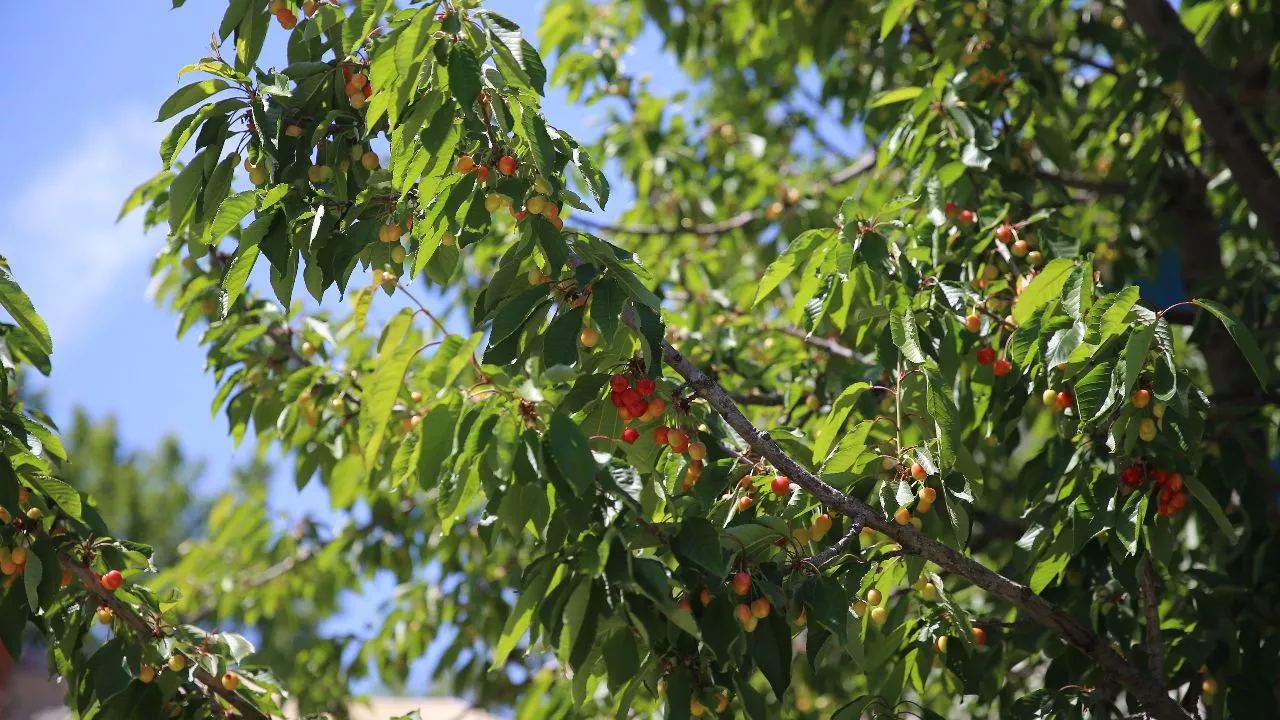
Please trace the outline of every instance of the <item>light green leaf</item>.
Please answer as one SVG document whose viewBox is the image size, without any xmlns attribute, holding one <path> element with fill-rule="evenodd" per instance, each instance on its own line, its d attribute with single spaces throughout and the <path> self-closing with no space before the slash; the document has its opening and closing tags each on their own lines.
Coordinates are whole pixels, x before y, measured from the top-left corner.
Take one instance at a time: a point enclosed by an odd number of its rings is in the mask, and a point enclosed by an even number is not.
<svg viewBox="0 0 1280 720">
<path fill-rule="evenodd" d="M 879 39 L 883 41 L 911 12 L 916 0 L 889 0 L 882 17 Z"/>
<path fill-rule="evenodd" d="M 46 324 L 36 311 L 30 299 L 10 274 L 6 268 L 0 266 L 0 304 L 9 314 L 29 335 L 36 343 L 38 348 L 46 355 L 52 354 L 53 350 L 51 338 Z"/>
<path fill-rule="evenodd" d="M 808 261 L 811 254 L 819 244 L 831 241 L 835 237 L 830 230 L 815 229 L 806 231 L 792 241 L 784 252 L 770 264 L 759 284 L 753 304 L 757 304 L 766 297 L 799 267 Z"/>
<path fill-rule="evenodd" d="M 898 88 L 881 92 L 867 105 L 868 109 L 880 107 L 897 103 L 913 100 L 923 92 L 924 88 L 912 86 L 913 87 Z"/>
<path fill-rule="evenodd" d="M 215 94 L 231 87 L 230 83 L 220 79 L 206 79 L 185 86 L 176 91 L 162 104 L 156 122 L 167 120 L 180 112 L 210 97 Z"/>
<path fill-rule="evenodd" d="M 918 365 L 927 361 L 919 343 L 919 334 L 915 319 L 914 311 L 909 307 L 899 310 L 895 310 L 889 315 L 891 333 L 895 345 L 900 349 L 907 360 Z"/>
<path fill-rule="evenodd" d="M 418 352 L 418 334 L 413 332 L 413 321 L 416 316 L 412 311 L 406 308 L 396 315 L 386 326 L 379 347 L 377 363 L 372 376 L 365 388 L 360 408 L 359 429 L 367 469 L 372 470 L 378 461 L 380 447 L 409 363 Z"/>
<path fill-rule="evenodd" d="M 1020 325 L 1029 320 L 1036 310 L 1059 297 L 1070 272 L 1075 266 L 1071 260 L 1060 258 L 1049 261 L 1045 267 L 1023 291 L 1014 305 L 1013 313 L 1015 321 Z"/>
<path fill-rule="evenodd" d="M 222 201 L 212 222 L 209 223 L 204 239 L 205 244 L 214 245 L 241 222 L 254 208 L 256 203 L 256 191 L 250 190 L 233 194 Z"/>
</svg>

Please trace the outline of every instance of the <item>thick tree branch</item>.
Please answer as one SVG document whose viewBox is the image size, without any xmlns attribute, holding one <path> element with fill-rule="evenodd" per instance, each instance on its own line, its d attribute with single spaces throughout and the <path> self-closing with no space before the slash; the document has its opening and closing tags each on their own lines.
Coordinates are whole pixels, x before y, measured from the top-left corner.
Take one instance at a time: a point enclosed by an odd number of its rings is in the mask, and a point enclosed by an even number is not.
<svg viewBox="0 0 1280 720">
<path fill-rule="evenodd" d="M 1183 24 L 1176 10 L 1165 0 L 1128 0 L 1126 8 L 1137 24 L 1161 52 L 1173 54 L 1181 60 L 1180 77 L 1187 98 L 1232 174 L 1235 183 L 1275 245 L 1280 251 L 1280 177 L 1227 89 L 1228 84 L 1220 78 L 1200 50 L 1193 35 Z"/>
<path fill-rule="evenodd" d="M 784 452 L 769 435 L 756 428 L 742 413 L 723 389 L 672 346 L 664 343 L 664 361 L 674 370 L 758 453 L 799 486 L 827 506 L 851 518 L 856 525 L 867 525 L 893 539 L 906 550 L 966 579 L 989 593 L 1007 601 L 1093 659 L 1104 672 L 1113 677 L 1140 701 L 1151 716 L 1163 720 L 1187 720 L 1191 717 L 1171 698 L 1163 684 L 1135 667 L 1077 619 L 1033 592 L 1026 586 L 1011 580 L 966 557 L 908 525 L 899 525 L 886 519 L 881 512 L 857 498 L 847 496 L 824 482 Z"/>
<path fill-rule="evenodd" d="M 132 608 L 103 587 L 97 575 L 91 568 L 60 551 L 59 558 L 62 567 L 78 578 L 88 591 L 96 596 L 101 604 L 111 609 L 112 613 L 142 638 L 153 638 L 160 634 L 158 628 L 148 623 Z M 248 699 L 236 692 L 226 689 L 219 679 L 200 666 L 198 659 L 179 651 L 174 652 L 183 656 L 191 667 L 195 678 L 210 698 L 219 698 L 234 708 L 245 718 L 252 720 L 269 720 L 268 716 L 262 712 Z"/>
<path fill-rule="evenodd" d="M 1141 582 L 1146 625 L 1146 651 L 1150 671 L 1162 684 L 1165 678 L 1163 650 L 1161 646 L 1160 633 L 1159 599 L 1156 576 L 1149 553 L 1144 553 L 1141 560 L 1140 582 Z"/>
<path fill-rule="evenodd" d="M 764 217 L 765 210 L 761 208 L 741 212 L 725 220 L 711 223 L 689 225 L 688 227 L 667 227 L 656 225 L 622 225 L 599 221 L 575 215 L 570 222 L 596 231 L 644 236 L 672 236 L 684 234 L 707 236 L 721 235 L 745 227 L 756 219 Z M 810 192 L 815 194 L 827 188 L 845 183 L 874 168 L 876 163 L 874 152 L 856 159 L 849 165 L 833 174 L 825 180 L 810 185 Z"/>
<path fill-rule="evenodd" d="M 740 405 L 757 406 L 781 406 L 785 404 L 784 398 L 780 393 L 774 392 L 759 393 L 754 391 L 747 394 L 732 394 L 731 396 L 735 403 Z"/>
</svg>

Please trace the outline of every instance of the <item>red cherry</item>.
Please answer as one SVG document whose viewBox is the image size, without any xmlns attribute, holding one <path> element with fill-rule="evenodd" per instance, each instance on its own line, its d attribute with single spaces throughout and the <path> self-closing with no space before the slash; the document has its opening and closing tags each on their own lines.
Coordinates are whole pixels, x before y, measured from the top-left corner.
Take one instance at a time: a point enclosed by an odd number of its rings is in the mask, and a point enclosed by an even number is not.
<svg viewBox="0 0 1280 720">
<path fill-rule="evenodd" d="M 648 378 L 641 378 L 636 384 L 636 388 L 639 394 L 646 397 L 652 394 L 656 391 L 656 383 L 652 380 Z"/>
<path fill-rule="evenodd" d="M 1163 487 L 1170 480 L 1170 475 L 1168 471 L 1160 468 L 1155 468 L 1150 471 L 1150 475 L 1157 486 Z"/>
<path fill-rule="evenodd" d="M 653 430 L 653 438 L 656 444 L 661 446 L 668 444 L 668 435 L 669 429 L 665 426 L 659 426 Z"/>
<path fill-rule="evenodd" d="M 628 388 L 620 393 L 623 400 L 626 405 L 630 406 L 643 401 L 636 389 L 632 388 Z"/>
<path fill-rule="evenodd" d="M 996 353 L 994 349 L 988 346 L 984 346 L 977 351 L 977 361 L 982 365 L 990 365 L 996 360 Z"/>
<path fill-rule="evenodd" d="M 1136 465 L 1130 465 L 1122 470 L 1121 475 L 1121 479 L 1124 484 L 1131 488 L 1137 488 L 1143 484 L 1143 474 L 1141 468 Z"/>
<path fill-rule="evenodd" d="M 624 430 L 621 435 L 621 439 L 628 444 L 632 444 L 636 442 L 639 436 L 639 432 L 634 428 L 629 427 Z"/>
<path fill-rule="evenodd" d="M 732 583 L 732 588 L 735 593 L 741 596 L 745 596 L 750 592 L 751 582 L 751 578 L 749 573 L 745 571 L 740 571 L 733 576 Z"/>
<path fill-rule="evenodd" d="M 1008 223 L 998 226 L 995 232 L 996 238 L 1002 243 L 1007 245 L 1014 239 L 1015 233 L 1014 227 Z"/>
<path fill-rule="evenodd" d="M 1070 407 L 1073 403 L 1074 398 L 1071 392 L 1065 390 L 1057 392 L 1056 401 L 1059 407 L 1064 409 Z"/>
<path fill-rule="evenodd" d="M 615 391 L 610 393 L 610 401 L 614 407 L 621 408 L 626 405 L 621 393 Z"/>
<path fill-rule="evenodd" d="M 109 591 L 114 591 L 120 587 L 123 581 L 122 574 L 117 570 L 111 570 L 102 576 L 101 581 L 102 586 Z"/>
<path fill-rule="evenodd" d="M 1180 492 L 1182 491 L 1184 484 L 1183 476 L 1179 473 L 1175 472 L 1169 476 L 1168 482 L 1168 486 L 1175 491 Z"/>
<path fill-rule="evenodd" d="M 944 212 L 947 217 L 951 217 L 955 215 L 959 207 L 953 202 L 947 202 L 944 206 Z"/>
<path fill-rule="evenodd" d="M 981 646 L 985 645 L 986 641 L 986 633 L 984 629 L 976 626 L 973 630 L 973 638 L 976 645 Z"/>
<path fill-rule="evenodd" d="M 958 218 L 960 223 L 966 225 L 972 224 L 976 218 L 973 212 L 967 208 L 959 212 Z"/>
<path fill-rule="evenodd" d="M 478 184 L 483 185 L 487 183 L 489 178 L 489 170 L 487 166 L 479 165 L 474 168 L 478 179 Z"/>
<path fill-rule="evenodd" d="M 741 512 L 745 511 L 751 507 L 753 503 L 753 499 L 748 496 L 743 496 L 738 500 L 737 505 L 738 510 Z"/>
<path fill-rule="evenodd" d="M 1186 505 L 1185 494 L 1180 492 L 1173 495 L 1169 503 L 1171 508 L 1175 511 L 1182 510 Z"/>
<path fill-rule="evenodd" d="M 779 497 L 785 496 L 791 494 L 791 481 L 785 476 L 776 476 L 771 483 L 772 492 Z"/>
<path fill-rule="evenodd" d="M 1005 377 L 1012 369 L 1012 365 L 1008 360 L 1002 359 L 997 359 L 993 365 L 993 372 L 996 377 Z"/>
<path fill-rule="evenodd" d="M 504 155 L 497 161 L 497 167 L 502 174 L 508 176 L 514 175 L 517 169 L 518 164 L 515 158 L 509 155 Z"/>
<path fill-rule="evenodd" d="M 626 390 L 630 387 L 630 380 L 625 376 L 620 374 L 616 374 L 611 377 L 609 381 L 611 389 L 616 392 L 622 392 Z"/>
</svg>

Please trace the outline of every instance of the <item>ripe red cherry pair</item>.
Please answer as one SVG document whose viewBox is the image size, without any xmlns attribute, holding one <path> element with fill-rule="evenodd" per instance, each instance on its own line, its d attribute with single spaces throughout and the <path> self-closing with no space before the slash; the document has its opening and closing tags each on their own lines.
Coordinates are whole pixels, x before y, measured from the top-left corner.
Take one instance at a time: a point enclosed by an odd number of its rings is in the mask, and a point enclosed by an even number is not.
<svg viewBox="0 0 1280 720">
<path fill-rule="evenodd" d="M 1012 369 L 1012 365 L 1007 359 L 997 359 L 995 349 L 989 346 L 985 346 L 978 349 L 976 356 L 977 361 L 982 365 L 992 365 L 994 375 L 998 377 L 1002 377 L 1008 374 Z"/>
<path fill-rule="evenodd" d="M 652 380 L 648 378 L 640 378 L 635 385 L 635 389 L 639 396 L 646 397 L 652 394 L 656 391 L 656 383 Z M 630 379 L 624 375 L 616 374 L 610 378 L 610 388 L 615 392 L 624 392 L 631 387 Z"/>
</svg>

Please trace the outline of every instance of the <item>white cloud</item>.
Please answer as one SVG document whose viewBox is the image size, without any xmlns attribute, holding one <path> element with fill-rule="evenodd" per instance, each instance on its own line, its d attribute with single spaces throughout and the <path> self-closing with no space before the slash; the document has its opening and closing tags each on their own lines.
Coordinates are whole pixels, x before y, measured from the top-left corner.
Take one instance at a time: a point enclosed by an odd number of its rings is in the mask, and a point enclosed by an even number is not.
<svg viewBox="0 0 1280 720">
<path fill-rule="evenodd" d="M 111 296 L 123 293 L 142 295 L 148 263 L 163 241 L 159 233 L 143 234 L 140 212 L 116 224 L 118 210 L 132 188 L 159 170 L 158 145 L 166 129 L 135 108 L 104 118 L 94 118 L 77 140 L 58 147 L 45 165 L 32 169 L 25 188 L 0 208 L 0 253 L 8 258 L 15 276 L 48 324 L 57 350 L 75 345 L 78 337 L 111 313 Z"/>
</svg>

